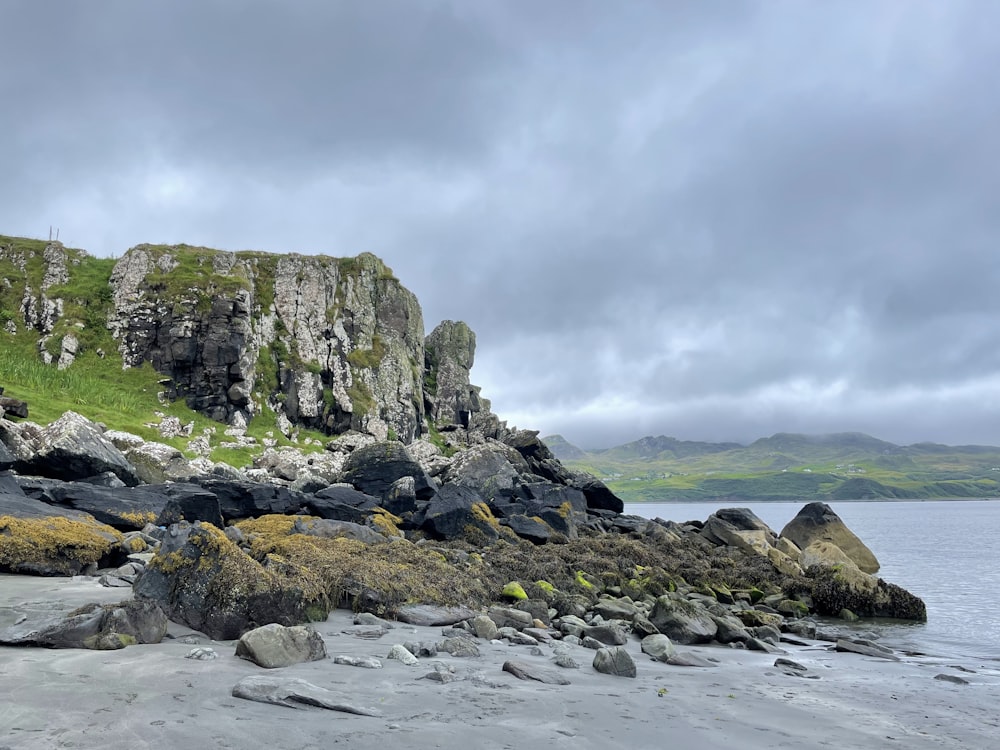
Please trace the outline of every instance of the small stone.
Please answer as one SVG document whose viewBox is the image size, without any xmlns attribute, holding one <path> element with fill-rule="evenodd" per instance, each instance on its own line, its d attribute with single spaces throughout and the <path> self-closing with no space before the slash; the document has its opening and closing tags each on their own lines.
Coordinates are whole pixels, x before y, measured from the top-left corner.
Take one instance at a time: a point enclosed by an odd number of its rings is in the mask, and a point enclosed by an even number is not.
<svg viewBox="0 0 1000 750">
<path fill-rule="evenodd" d="M 956 675 L 951 675 L 943 673 L 935 675 L 934 679 L 942 681 L 945 681 L 961 685 L 966 685 L 970 684 L 968 680 Z"/>
<path fill-rule="evenodd" d="M 373 657 L 361 657 L 346 655 L 338 655 L 333 658 L 333 662 L 337 664 L 356 667 L 374 669 L 379 669 L 383 668 L 381 661 Z"/>
<path fill-rule="evenodd" d="M 191 650 L 184 658 L 199 660 L 213 660 L 219 658 L 219 654 L 210 647 L 198 647 Z"/>
</svg>

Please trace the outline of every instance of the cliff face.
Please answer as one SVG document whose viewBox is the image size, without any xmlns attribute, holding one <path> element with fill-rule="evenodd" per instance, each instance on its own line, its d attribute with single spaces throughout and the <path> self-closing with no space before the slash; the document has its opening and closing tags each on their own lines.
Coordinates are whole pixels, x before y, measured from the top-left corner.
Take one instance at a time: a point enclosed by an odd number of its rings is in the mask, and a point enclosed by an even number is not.
<svg viewBox="0 0 1000 750">
<path fill-rule="evenodd" d="M 148 361 L 168 378 L 166 393 L 223 422 L 247 421 L 266 406 L 285 414 L 291 423 L 338 433 L 352 428 L 384 439 L 392 434 L 407 442 L 421 432 L 424 414 L 422 399 L 423 325 L 419 304 L 379 259 L 369 253 L 353 258 L 221 252 L 199 248 L 142 245 L 132 249 L 117 263 L 111 277 L 114 304 L 108 322 L 126 367 Z"/>
<path fill-rule="evenodd" d="M 164 376 L 160 384 L 166 399 L 183 399 L 189 406 L 221 422 L 240 426 L 267 410 L 279 414 L 278 426 L 302 426 L 336 435 L 351 430 L 408 443 L 432 427 L 444 431 L 460 429 L 486 437 L 500 437 L 504 428 L 468 377 L 475 351 L 475 336 L 465 323 L 445 321 L 425 340 L 420 304 L 382 261 L 369 253 L 350 258 L 222 251 L 186 246 L 138 245 L 117 261 L 97 259 L 54 243 L 14 239 L 0 243 L 0 267 L 5 277 L 0 293 L 0 322 L 8 332 L 35 333 L 39 354 L 47 362 L 70 367 L 77 352 L 92 348 L 101 356 L 120 356 L 124 369 L 149 363 Z"/>
</svg>

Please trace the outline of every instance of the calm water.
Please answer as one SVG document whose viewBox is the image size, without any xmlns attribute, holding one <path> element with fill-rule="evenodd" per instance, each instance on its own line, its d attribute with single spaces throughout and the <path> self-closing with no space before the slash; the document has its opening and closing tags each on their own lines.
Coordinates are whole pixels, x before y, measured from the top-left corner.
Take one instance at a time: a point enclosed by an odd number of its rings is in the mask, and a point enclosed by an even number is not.
<svg viewBox="0 0 1000 750">
<path fill-rule="evenodd" d="M 942 656 L 961 656 L 996 668 L 1000 660 L 1000 611 L 997 607 L 997 593 L 1000 589 L 1000 567 L 996 556 L 1000 549 L 1000 501 L 952 501 L 846 502 L 829 504 L 845 523 L 874 553 L 881 565 L 879 576 L 920 596 L 928 606 L 927 624 L 904 624 L 867 620 L 862 626 L 879 632 L 886 645 Z M 645 517 L 677 521 L 704 520 L 718 507 L 733 507 L 711 503 L 627 503 L 624 512 Z M 742 503 L 778 533 L 795 515 L 804 503 Z"/>
</svg>

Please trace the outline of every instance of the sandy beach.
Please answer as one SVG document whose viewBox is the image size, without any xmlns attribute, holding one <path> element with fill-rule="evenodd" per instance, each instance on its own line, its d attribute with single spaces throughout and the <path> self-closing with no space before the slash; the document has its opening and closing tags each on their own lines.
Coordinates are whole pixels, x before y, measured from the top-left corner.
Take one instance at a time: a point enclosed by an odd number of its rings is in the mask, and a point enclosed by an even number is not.
<svg viewBox="0 0 1000 750">
<path fill-rule="evenodd" d="M 550 646 L 535 656 L 529 647 L 479 641 L 480 658 L 460 658 L 442 654 L 410 667 L 385 658 L 393 643 L 439 640 L 442 628 L 400 624 L 374 642 L 341 633 L 352 624 L 351 612 L 337 611 L 315 628 L 324 638 L 330 659 L 269 671 L 236 657 L 234 642 L 213 640 L 174 624 L 163 643 L 109 652 L 0 647 L 0 748 L 250 748 L 321 748 L 339 744 L 355 748 L 524 748 L 852 748 L 989 748 L 1000 738 L 1000 669 L 946 659 L 904 656 L 900 663 L 828 650 L 829 643 L 786 647 L 787 655 L 821 678 L 802 680 L 774 668 L 775 655 L 716 646 L 681 648 L 717 662 L 712 668 L 679 667 L 655 662 L 640 652 L 638 639 L 627 644 L 639 669 L 635 680 L 599 674 L 591 666 L 594 652 L 578 646 L 571 651 L 580 669 L 561 669 L 553 664 Z M 0 576 L 0 629 L 32 611 L 72 608 L 91 601 L 116 602 L 130 594 L 128 590 L 102 588 L 95 580 Z M 263 674 L 298 678 L 330 690 L 347 703 L 377 710 L 381 717 L 360 716 L 314 708 L 293 709 L 233 698 L 232 687 L 244 677 Z M 572 681 L 569 686 L 520 681 L 500 668 L 510 658 L 551 670 Z M 384 668 L 375 670 L 334 664 L 332 657 L 341 654 L 378 657 Z M 220 658 L 204 661 L 185 658 L 197 645 L 213 648 Z M 444 683 L 425 678 L 438 664 L 453 671 L 455 680 Z M 961 676 L 968 685 L 934 679 L 939 673 Z"/>
</svg>

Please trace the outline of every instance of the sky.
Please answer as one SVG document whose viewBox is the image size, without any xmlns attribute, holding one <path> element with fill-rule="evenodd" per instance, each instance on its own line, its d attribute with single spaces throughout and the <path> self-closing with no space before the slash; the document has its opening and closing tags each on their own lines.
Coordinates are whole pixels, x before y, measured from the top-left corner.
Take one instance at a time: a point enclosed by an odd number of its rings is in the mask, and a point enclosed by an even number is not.
<svg viewBox="0 0 1000 750">
<path fill-rule="evenodd" d="M 773 433 L 859 431 L 902 444 L 921 442 L 1000 444 L 1000 46 L 1000 4 L 991 0 L 810 2 L 535 0 L 162 0 L 2 0 L 0 9 L 0 233 L 44 238 L 56 226 L 64 243 L 106 258 L 144 242 L 349 256 L 372 251 L 420 298 L 427 332 L 443 319 L 465 320 L 478 335 L 473 380 L 507 423 L 563 436 L 581 447 L 607 447 L 647 435 L 745 443 Z"/>
</svg>

